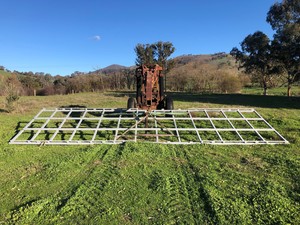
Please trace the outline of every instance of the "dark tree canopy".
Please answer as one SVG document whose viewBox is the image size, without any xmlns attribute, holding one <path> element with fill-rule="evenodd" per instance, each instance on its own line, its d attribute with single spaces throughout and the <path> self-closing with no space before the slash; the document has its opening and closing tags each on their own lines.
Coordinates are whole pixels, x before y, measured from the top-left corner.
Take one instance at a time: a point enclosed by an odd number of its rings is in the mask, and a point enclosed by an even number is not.
<svg viewBox="0 0 300 225">
<path fill-rule="evenodd" d="M 168 58 L 174 53 L 175 49 L 175 48 L 171 42 L 160 42 L 162 41 L 155 43 L 154 46 L 157 62 L 157 63 L 166 68 L 167 67 L 166 63 Z"/>
<path fill-rule="evenodd" d="M 171 42 L 164 42 L 160 41 L 153 44 L 137 44 L 135 48 L 136 56 L 137 56 L 136 61 L 136 65 L 140 65 L 144 64 L 149 65 L 158 64 L 166 68 L 167 66 L 166 64 L 168 59 L 175 50 L 175 48 Z"/>
<path fill-rule="evenodd" d="M 283 28 L 284 30 L 287 24 L 295 24 L 300 23 L 300 1 L 298 0 L 284 0 L 280 3 L 278 2 L 273 5 L 270 9 L 267 15 L 267 21 L 272 27 L 272 29 L 277 31 L 278 32 L 282 32 Z"/>
<path fill-rule="evenodd" d="M 270 40 L 267 35 L 260 31 L 258 31 L 253 34 L 248 35 L 241 43 L 241 51 L 237 48 L 233 48 L 230 54 L 235 57 L 240 64 L 240 68 L 244 69 L 246 73 L 251 74 L 254 78 L 260 82 L 264 89 L 264 95 L 266 95 L 268 86 L 270 85 L 272 78 L 272 65 L 273 67 L 271 56 L 271 51 Z"/>
<path fill-rule="evenodd" d="M 269 11 L 267 14 L 267 21 L 275 32 L 274 38 L 271 42 L 268 37 L 260 31 L 256 32 L 252 35 L 248 35 L 241 44 L 241 51 L 237 48 L 232 49 L 231 53 L 237 60 L 240 64 L 240 67 L 244 68 L 246 72 L 251 73 L 255 72 L 259 74 L 264 81 L 268 81 L 264 79 L 276 73 L 278 77 L 283 77 L 286 81 L 288 88 L 287 96 L 291 96 L 291 85 L 300 79 L 300 4 L 300 0 L 283 0 L 282 2 L 278 2 L 271 6 Z M 266 83 L 264 83 L 265 88 Z"/>
<path fill-rule="evenodd" d="M 136 48 L 135 46 L 135 51 L 137 56 L 136 61 L 136 65 L 147 64 L 147 65 L 151 65 L 155 63 L 155 59 L 154 46 L 149 44 L 137 44 Z"/>
<path fill-rule="evenodd" d="M 270 44 L 269 46 L 270 41 L 267 35 L 260 31 L 258 31 L 253 34 L 246 37 L 241 44 L 241 49 L 242 47 L 243 52 L 249 53 L 251 58 L 252 56 L 257 56 L 259 60 L 260 57 L 262 61 L 264 57 L 269 54 L 270 50 Z"/>
<path fill-rule="evenodd" d="M 264 66 L 268 57 L 270 54 L 270 41 L 268 37 L 263 32 L 259 31 L 258 31 L 253 34 L 248 35 L 242 42 L 241 45 L 241 51 L 237 48 L 233 48 L 230 53 L 231 55 L 235 57 L 238 62 L 240 63 L 240 67 L 245 69 L 247 71 L 246 72 L 250 73 L 257 69 Z"/>
<path fill-rule="evenodd" d="M 291 85 L 300 79 L 300 0 L 284 0 L 280 3 L 275 3 L 270 9 L 267 15 L 267 20 L 275 31 L 274 39 L 272 43 L 272 56 L 276 62 L 277 70 L 285 77 L 288 88 L 287 95 L 290 96 L 291 94 Z"/>
</svg>

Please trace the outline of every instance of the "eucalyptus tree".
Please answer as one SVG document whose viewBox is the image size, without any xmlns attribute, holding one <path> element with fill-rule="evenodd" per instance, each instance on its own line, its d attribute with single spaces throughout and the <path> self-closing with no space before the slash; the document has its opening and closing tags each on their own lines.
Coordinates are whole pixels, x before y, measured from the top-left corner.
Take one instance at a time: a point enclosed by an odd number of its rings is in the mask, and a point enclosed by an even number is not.
<svg viewBox="0 0 300 225">
<path fill-rule="evenodd" d="M 174 53 L 175 49 L 175 48 L 171 42 L 164 42 L 161 41 L 157 42 L 153 45 L 154 51 L 156 58 L 157 63 L 163 67 L 163 68 L 168 69 L 167 61 L 170 56 Z"/>
<path fill-rule="evenodd" d="M 169 57 L 174 53 L 175 49 L 175 48 L 171 42 L 164 42 L 160 41 L 152 44 L 137 44 L 135 48 L 135 52 L 137 57 L 136 60 L 136 65 L 140 65 L 144 64 L 149 65 L 158 64 L 164 68 L 167 69 L 168 67 L 167 62 Z"/>
<path fill-rule="evenodd" d="M 272 27 L 275 32 L 274 39 L 272 43 L 272 55 L 277 65 L 278 72 L 282 74 L 286 81 L 288 89 L 287 94 L 289 97 L 291 94 L 291 88 L 292 84 L 300 79 L 300 0 L 284 0 L 280 3 L 278 2 L 272 5 L 267 15 L 267 21 Z"/>
<path fill-rule="evenodd" d="M 151 65 L 155 63 L 155 52 L 153 45 L 147 44 L 137 44 L 135 48 L 135 52 L 137 57 L 136 60 L 136 65 L 140 65 L 144 64 Z"/>
<path fill-rule="evenodd" d="M 249 74 L 262 85 L 263 89 L 263 94 L 265 95 L 267 94 L 267 90 L 272 83 L 272 80 L 274 76 L 273 69 L 274 64 L 271 55 L 271 49 L 270 40 L 267 35 L 260 31 L 258 31 L 253 34 L 248 35 L 241 43 L 241 51 L 236 47 L 232 49 L 230 53 L 239 63 L 239 68 L 243 68 L 246 74 Z"/>
</svg>

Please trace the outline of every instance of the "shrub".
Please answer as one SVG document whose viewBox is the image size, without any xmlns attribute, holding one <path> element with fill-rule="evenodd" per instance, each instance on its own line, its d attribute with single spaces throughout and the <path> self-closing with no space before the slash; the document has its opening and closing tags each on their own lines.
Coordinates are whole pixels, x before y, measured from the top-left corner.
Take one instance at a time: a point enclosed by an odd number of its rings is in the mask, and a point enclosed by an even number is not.
<svg viewBox="0 0 300 225">
<path fill-rule="evenodd" d="M 15 105 L 18 100 L 19 100 L 20 96 L 19 94 L 21 89 L 20 88 L 20 84 L 16 77 L 16 76 L 13 75 L 7 79 L 5 83 L 5 88 L 4 92 L 5 96 L 5 107 L 7 111 L 7 112 L 11 112 L 15 109 Z"/>
<path fill-rule="evenodd" d="M 220 89 L 222 93 L 237 93 L 241 91 L 242 85 L 241 81 L 240 80 L 237 76 L 231 75 L 227 75 L 229 76 L 223 77 L 224 78 L 220 81 L 219 86 L 220 84 Z"/>
<path fill-rule="evenodd" d="M 6 99 L 5 105 L 6 109 L 8 112 L 12 112 L 15 108 L 15 104 L 19 99 L 20 97 L 18 93 L 14 91 L 10 91 L 7 95 L 5 99 Z"/>
<path fill-rule="evenodd" d="M 55 90 L 53 86 L 47 86 L 37 91 L 37 95 L 40 96 L 44 96 L 53 95 L 55 94 Z"/>
</svg>

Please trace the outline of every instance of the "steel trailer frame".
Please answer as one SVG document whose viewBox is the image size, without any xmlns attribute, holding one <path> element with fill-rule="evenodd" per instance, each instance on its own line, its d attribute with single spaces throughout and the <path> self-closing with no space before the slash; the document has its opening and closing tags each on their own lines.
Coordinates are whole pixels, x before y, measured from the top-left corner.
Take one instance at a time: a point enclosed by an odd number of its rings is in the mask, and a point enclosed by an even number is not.
<svg viewBox="0 0 300 225">
<path fill-rule="evenodd" d="M 61 145 L 115 144 L 120 144 L 126 142 L 150 142 L 166 144 L 204 144 L 227 145 L 244 145 L 267 144 L 289 144 L 289 142 L 264 119 L 256 110 L 243 108 L 238 109 L 228 108 L 217 109 L 209 108 L 179 110 L 152 110 L 150 111 L 133 108 L 128 110 L 124 109 L 106 108 L 101 109 L 93 108 L 57 108 L 55 109 L 43 109 L 24 127 L 10 140 L 9 144 Z"/>
</svg>

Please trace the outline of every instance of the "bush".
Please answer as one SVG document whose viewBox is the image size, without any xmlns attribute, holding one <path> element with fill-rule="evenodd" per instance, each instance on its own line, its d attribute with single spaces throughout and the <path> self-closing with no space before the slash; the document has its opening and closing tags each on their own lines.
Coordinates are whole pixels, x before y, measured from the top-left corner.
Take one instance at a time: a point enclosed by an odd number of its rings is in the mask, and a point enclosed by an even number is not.
<svg viewBox="0 0 300 225">
<path fill-rule="evenodd" d="M 220 89 L 222 93 L 237 93 L 241 91 L 242 85 L 241 81 L 240 80 L 237 76 L 231 75 L 227 75 L 229 76 L 224 77 L 219 84 L 220 85 Z"/>
<path fill-rule="evenodd" d="M 37 91 L 37 95 L 40 96 L 44 96 L 53 95 L 55 94 L 55 90 L 53 86 L 47 86 Z"/>
<path fill-rule="evenodd" d="M 12 112 L 15 108 L 15 103 L 19 100 L 20 96 L 19 95 L 16 91 L 12 90 L 10 90 L 7 95 L 5 99 L 6 99 L 5 105 L 7 112 Z"/>
<path fill-rule="evenodd" d="M 15 105 L 17 101 L 18 101 L 20 97 L 19 93 L 21 89 L 20 86 L 20 84 L 15 75 L 13 75 L 7 79 L 5 83 L 5 88 L 4 92 L 5 96 L 5 107 L 7 111 L 7 112 L 11 112 L 15 109 Z"/>
</svg>

